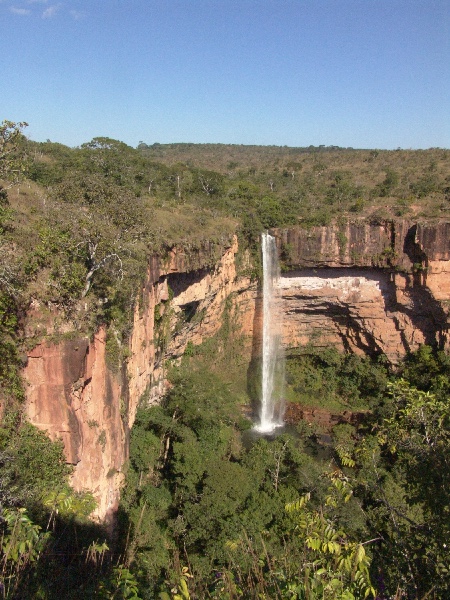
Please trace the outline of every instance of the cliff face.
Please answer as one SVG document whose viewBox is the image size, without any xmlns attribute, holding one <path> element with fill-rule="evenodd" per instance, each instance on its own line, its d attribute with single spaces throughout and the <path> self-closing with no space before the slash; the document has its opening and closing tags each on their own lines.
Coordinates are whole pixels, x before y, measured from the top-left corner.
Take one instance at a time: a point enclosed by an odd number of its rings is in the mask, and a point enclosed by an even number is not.
<svg viewBox="0 0 450 600">
<path fill-rule="evenodd" d="M 122 393 L 123 385 L 120 377 L 116 376 L 106 368 L 105 348 L 106 332 L 101 328 L 91 341 L 85 338 L 66 340 L 54 345 L 45 343 L 38 345 L 29 355 L 24 377 L 27 382 L 27 413 L 31 422 L 47 432 L 52 439 L 61 438 L 64 444 L 67 461 L 75 466 L 72 484 L 77 491 L 88 490 L 93 493 L 98 503 L 97 514 L 98 518 L 105 518 L 114 512 L 117 506 L 122 476 L 120 472 L 126 457 L 125 431 L 122 419 L 123 405 Z"/>
<path fill-rule="evenodd" d="M 220 327 L 223 308 L 227 299 L 239 304 L 242 330 L 251 340 L 256 289 L 246 277 L 237 277 L 235 259 L 238 248 L 236 238 L 213 265 L 209 248 L 201 250 L 193 257 L 174 250 L 163 261 L 155 257 L 150 260 L 147 276 L 135 306 L 132 332 L 129 342 L 129 358 L 124 372 L 114 372 L 109 368 L 106 353 L 106 330 L 101 328 L 91 341 L 72 332 L 70 338 L 54 343 L 43 342 L 30 351 L 24 373 L 26 384 L 26 411 L 31 422 L 48 433 L 52 439 L 62 438 L 67 460 L 74 465 L 72 484 L 75 490 L 90 490 L 99 504 L 95 516 L 100 520 L 111 520 L 117 508 L 123 476 L 122 468 L 128 457 L 128 435 L 134 420 L 139 400 L 144 392 L 149 392 L 149 402 L 158 402 L 165 390 L 164 363 L 167 358 L 177 359 L 182 355 L 188 343 L 199 344 L 204 338 L 212 336 Z"/>
<path fill-rule="evenodd" d="M 443 348 L 448 346 L 448 302 L 450 298 L 450 223 L 420 224 L 397 221 L 378 224 L 357 223 L 314 228 L 308 231 L 300 229 L 274 230 L 280 254 L 287 268 L 280 279 L 279 290 L 285 316 L 283 338 L 286 347 L 295 347 L 310 342 L 318 346 L 334 345 L 342 349 L 374 355 L 384 353 L 393 364 L 408 352 L 417 349 L 420 344 L 437 344 Z"/>
<path fill-rule="evenodd" d="M 91 340 L 72 332 L 70 338 L 56 343 L 42 342 L 30 352 L 24 374 L 27 384 L 27 412 L 31 422 L 48 432 L 51 438 L 63 438 L 67 458 L 74 466 L 73 485 L 76 490 L 90 489 L 98 501 L 97 518 L 101 520 L 112 517 L 117 507 L 123 475 L 121 471 L 128 456 L 128 438 L 140 397 L 148 391 L 148 402 L 158 402 L 166 388 L 164 360 L 180 358 L 189 343 L 196 345 L 214 334 L 221 326 L 224 306 L 233 307 L 242 334 L 248 342 L 243 349 L 248 364 L 260 351 L 260 299 L 257 284 L 238 274 L 236 267 L 237 239 L 217 258 L 213 246 L 189 253 L 173 250 L 164 260 L 154 256 L 149 262 L 147 276 L 135 304 L 132 333 L 129 342 L 129 358 L 122 372 L 109 370 L 106 352 L 106 331 L 101 328 Z M 286 348 L 312 344 L 371 354 L 385 353 L 392 362 L 422 343 L 437 343 L 442 347 L 447 347 L 448 305 L 450 301 L 450 223 L 417 224 L 400 221 L 376 225 L 347 223 L 341 226 L 319 227 L 307 231 L 297 228 L 273 230 L 284 266 L 279 288 L 284 317 L 283 341 Z"/>
<path fill-rule="evenodd" d="M 347 221 L 340 225 L 336 224 L 324 227 L 314 227 L 308 230 L 299 228 L 279 229 L 272 230 L 277 238 L 280 251 L 286 265 L 296 268 L 319 267 L 355 267 L 386 268 L 394 267 L 398 270 L 411 271 L 414 265 L 418 266 L 436 268 L 438 264 L 442 267 L 447 264 L 450 258 L 450 223 L 443 222 L 429 223 L 415 223 L 404 220 L 396 220 L 379 223 L 355 222 Z"/>
<path fill-rule="evenodd" d="M 280 289 L 285 317 L 284 326 L 284 338 L 286 347 L 301 346 L 311 341 L 315 346 L 326 347 L 332 345 L 352 352 L 374 355 L 384 353 L 392 363 L 397 363 L 406 352 L 416 350 L 419 344 L 438 344 L 442 347 L 447 344 L 447 315 L 441 304 L 426 286 L 414 286 L 412 275 L 392 274 L 377 270 L 366 271 L 356 268 L 340 269 L 307 270 L 290 273 L 280 279 Z"/>
</svg>

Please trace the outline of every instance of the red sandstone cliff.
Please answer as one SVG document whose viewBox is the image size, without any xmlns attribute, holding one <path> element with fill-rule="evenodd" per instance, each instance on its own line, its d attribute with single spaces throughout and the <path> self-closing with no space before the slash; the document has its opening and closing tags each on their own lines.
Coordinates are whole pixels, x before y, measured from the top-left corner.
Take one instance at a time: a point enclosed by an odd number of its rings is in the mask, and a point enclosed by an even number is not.
<svg viewBox="0 0 450 600">
<path fill-rule="evenodd" d="M 206 337 L 213 335 L 221 325 L 221 317 L 225 301 L 231 296 L 238 295 L 243 332 L 251 338 L 256 290 L 247 278 L 237 276 L 235 262 L 237 238 L 213 265 L 210 248 L 204 248 L 192 257 L 181 251 L 172 251 L 164 261 L 154 257 L 150 261 L 145 283 L 139 293 L 135 306 L 132 331 L 129 341 L 129 358 L 124 371 L 112 372 L 106 359 L 106 330 L 102 327 L 91 340 L 73 333 L 70 339 L 63 339 L 56 343 L 42 342 L 29 352 L 27 365 L 24 370 L 26 385 L 26 411 L 31 422 L 48 433 L 52 439 L 61 438 L 64 443 L 67 461 L 74 465 L 72 484 L 75 490 L 90 490 L 99 504 L 94 515 L 100 520 L 109 519 L 117 509 L 122 479 L 122 469 L 128 456 L 128 433 L 133 424 L 139 400 L 144 392 L 149 391 L 150 402 L 157 402 L 165 391 L 164 362 L 167 357 L 177 358 L 182 355 L 188 342 L 199 344 Z M 161 316 L 168 312 L 167 326 L 174 330 L 163 352 L 157 343 L 159 334 L 155 314 Z M 183 310 L 192 306 L 203 314 L 201 319 L 185 323 Z M 39 307 L 34 307 L 34 321 L 38 318 Z M 169 295 L 169 286 L 174 288 Z"/>
<path fill-rule="evenodd" d="M 122 469 L 128 454 L 128 432 L 133 423 L 139 399 L 149 389 L 150 402 L 157 402 L 165 390 L 164 363 L 167 357 L 180 358 L 189 342 L 198 344 L 218 330 L 226 300 L 235 307 L 242 333 L 248 338 L 247 359 L 258 353 L 260 330 L 258 289 L 256 283 L 238 275 L 236 268 L 237 239 L 218 258 L 215 249 L 209 245 L 189 254 L 175 249 L 164 260 L 154 257 L 150 260 L 146 280 L 137 296 L 129 345 L 129 359 L 121 373 L 108 370 L 105 352 L 106 332 L 102 327 L 91 340 L 75 335 L 58 343 L 42 342 L 30 352 L 24 374 L 27 384 L 26 403 L 29 419 L 53 438 L 63 438 L 68 461 L 75 465 L 73 480 L 74 489 L 91 489 L 98 502 L 97 519 L 107 519 L 116 511 L 122 479 Z M 286 348 L 305 344 L 330 345 L 355 352 L 384 353 L 394 362 L 421 343 L 436 343 L 447 346 L 448 306 L 450 299 L 450 223 L 416 224 L 400 221 L 379 224 L 353 223 L 304 230 L 297 228 L 274 231 L 285 270 L 280 281 L 280 296 L 284 314 L 283 342 Z M 171 331 L 170 341 L 163 347 L 156 342 L 161 336 L 161 318 L 165 315 L 165 324 Z"/>
<path fill-rule="evenodd" d="M 349 351 L 373 354 L 382 353 L 395 363 L 408 352 L 417 349 L 420 344 L 437 344 L 441 347 L 448 347 L 448 302 L 450 298 L 450 224 L 444 222 L 415 224 L 401 220 L 379 224 L 360 222 L 314 228 L 307 230 L 296 228 L 272 231 L 277 238 L 279 250 L 287 268 L 280 280 L 280 294 L 285 316 L 284 327 L 284 339 L 286 347 L 303 345 L 309 341 L 318 346 L 334 345 Z"/>
</svg>

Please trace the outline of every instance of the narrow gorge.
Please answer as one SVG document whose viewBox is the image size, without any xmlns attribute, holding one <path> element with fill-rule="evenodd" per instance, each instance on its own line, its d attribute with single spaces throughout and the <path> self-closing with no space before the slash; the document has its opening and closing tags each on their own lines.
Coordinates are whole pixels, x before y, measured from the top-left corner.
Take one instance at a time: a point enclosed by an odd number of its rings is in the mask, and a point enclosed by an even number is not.
<svg viewBox="0 0 450 600">
<path fill-rule="evenodd" d="M 167 389 L 166 368 L 186 352 L 215 335 L 222 326 L 224 311 L 233 318 L 235 334 L 241 337 L 240 358 L 244 373 L 261 354 L 262 338 L 262 304 L 260 282 L 249 274 L 254 265 L 251 254 L 239 248 L 239 241 L 236 236 L 220 249 L 206 245 L 190 252 L 173 247 L 164 258 L 155 256 L 149 260 L 146 279 L 136 296 L 132 327 L 124 364 L 114 369 L 108 360 L 107 339 L 112 333 L 101 327 L 91 339 L 67 328 L 63 333 L 52 330 L 55 315 L 50 315 L 37 303 L 33 304 L 25 321 L 30 349 L 23 372 L 26 385 L 26 412 L 31 422 L 54 438 L 63 440 L 67 461 L 74 465 L 72 484 L 75 490 L 91 490 L 98 504 L 94 517 L 100 521 L 111 521 L 117 509 L 127 460 L 129 435 L 140 399 L 144 397 L 146 403 L 157 403 Z M 425 343 L 448 349 L 448 311 L 450 304 L 450 222 L 415 222 L 397 219 L 372 223 L 365 221 L 345 221 L 326 227 L 272 229 L 282 267 L 279 287 L 283 316 L 282 345 L 286 352 L 308 344 L 325 348 L 333 346 L 341 351 L 384 356 L 394 365 L 405 355 Z M 37 332 L 31 324 L 41 323 L 45 330 L 38 343 L 33 345 Z"/>
</svg>

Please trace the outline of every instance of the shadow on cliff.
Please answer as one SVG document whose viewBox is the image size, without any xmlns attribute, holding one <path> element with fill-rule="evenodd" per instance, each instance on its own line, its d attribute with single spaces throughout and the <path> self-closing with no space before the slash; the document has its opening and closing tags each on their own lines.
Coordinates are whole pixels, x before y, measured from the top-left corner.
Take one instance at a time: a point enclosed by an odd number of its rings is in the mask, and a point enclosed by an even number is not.
<svg viewBox="0 0 450 600">
<path fill-rule="evenodd" d="M 396 303 L 394 307 L 386 307 L 406 315 L 414 327 L 422 332 L 426 345 L 441 349 L 445 346 L 447 335 L 447 317 L 441 305 L 433 296 L 427 286 L 427 276 L 429 263 L 427 255 L 416 241 L 417 225 L 413 225 L 408 231 L 404 240 L 403 251 L 408 257 L 412 265 L 412 273 L 406 275 L 406 287 L 405 292 L 411 300 L 411 306 L 409 307 Z M 401 333 L 402 341 L 406 351 L 410 353 L 411 349 L 404 335 Z"/>
<path fill-rule="evenodd" d="M 353 316 L 349 307 L 341 303 L 322 300 L 318 300 L 312 305 L 306 306 L 301 302 L 301 311 L 307 318 L 316 317 L 323 317 L 332 321 L 337 335 L 341 340 L 342 346 L 346 352 L 353 353 L 352 347 L 356 347 L 365 354 L 373 358 L 382 354 L 382 350 L 373 335 L 362 327 L 358 321 Z M 309 296 L 297 295 L 293 297 L 303 301 L 310 300 Z"/>
</svg>

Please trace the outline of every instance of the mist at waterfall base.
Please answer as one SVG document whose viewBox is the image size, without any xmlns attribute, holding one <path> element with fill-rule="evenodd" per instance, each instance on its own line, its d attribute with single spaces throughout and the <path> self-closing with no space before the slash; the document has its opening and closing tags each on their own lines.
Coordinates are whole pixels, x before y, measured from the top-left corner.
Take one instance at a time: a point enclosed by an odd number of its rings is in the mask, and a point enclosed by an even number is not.
<svg viewBox="0 0 450 600">
<path fill-rule="evenodd" d="M 284 396 L 285 363 L 281 340 L 281 333 L 282 313 L 280 309 L 277 291 L 277 284 L 279 277 L 279 269 L 278 256 L 275 238 L 266 232 L 262 234 L 261 242 L 262 248 L 263 272 L 263 312 L 262 351 L 262 371 L 259 414 L 259 421 L 253 429 L 260 434 L 271 434 L 278 428 L 284 425 L 284 413 L 285 407 Z"/>
</svg>

